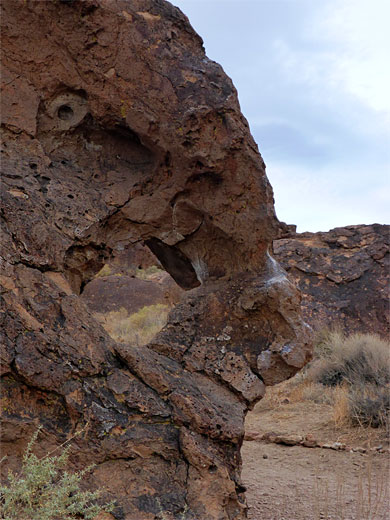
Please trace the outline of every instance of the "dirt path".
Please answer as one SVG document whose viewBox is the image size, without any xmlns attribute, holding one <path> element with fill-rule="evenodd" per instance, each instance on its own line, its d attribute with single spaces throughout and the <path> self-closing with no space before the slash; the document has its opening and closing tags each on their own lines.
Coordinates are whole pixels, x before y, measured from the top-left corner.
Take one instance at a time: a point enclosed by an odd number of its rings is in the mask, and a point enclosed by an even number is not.
<svg viewBox="0 0 390 520">
<path fill-rule="evenodd" d="M 250 520 L 390 520 L 389 484 L 390 480 L 390 459 L 388 454 L 372 452 L 363 453 L 297 446 L 287 446 L 256 441 L 245 442 L 242 449 L 243 465 L 243 482 L 247 489 L 247 496 Z M 331 410 L 329 406 L 305 402 L 282 404 L 274 408 L 265 400 L 247 417 L 246 431 L 265 433 L 271 431 L 287 434 L 293 433 L 303 435 L 309 433 L 322 442 L 345 442 L 351 446 L 374 445 L 385 440 L 382 432 L 332 427 L 330 420 Z"/>
</svg>

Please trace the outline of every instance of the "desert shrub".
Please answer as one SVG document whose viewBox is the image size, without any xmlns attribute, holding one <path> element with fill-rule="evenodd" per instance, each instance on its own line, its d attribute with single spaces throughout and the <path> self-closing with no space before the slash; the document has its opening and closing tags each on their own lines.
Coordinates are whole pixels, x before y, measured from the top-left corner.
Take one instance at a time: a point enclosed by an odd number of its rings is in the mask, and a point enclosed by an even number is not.
<svg viewBox="0 0 390 520">
<path fill-rule="evenodd" d="M 357 425 L 361 425 L 370 426 L 375 428 L 380 427 L 390 428 L 390 390 L 389 386 L 379 387 L 376 385 L 370 384 L 363 386 L 354 386 L 349 389 L 349 412 L 352 422 Z"/>
<path fill-rule="evenodd" d="M 344 336 L 340 328 L 333 328 L 323 327 L 323 328 L 316 330 L 314 336 L 314 358 L 316 359 L 329 358 L 335 350 L 335 346 L 340 342 L 340 338 L 344 337 Z"/>
<path fill-rule="evenodd" d="M 323 354 L 313 365 L 311 371 L 312 378 L 325 386 L 334 386 L 346 382 L 350 384 L 364 384 L 385 385 L 390 382 L 390 343 L 373 334 L 353 334 L 347 337 L 339 332 L 329 334 L 328 340 L 321 345 Z"/>
<path fill-rule="evenodd" d="M 170 309 L 169 305 L 159 304 L 145 306 L 137 312 L 132 314 L 128 314 L 127 310 L 123 307 L 117 311 L 112 311 L 105 314 L 100 313 L 95 315 L 113 339 L 119 342 L 133 344 L 139 346 L 149 343 L 156 334 L 163 328 L 167 321 L 167 317 Z"/>
<path fill-rule="evenodd" d="M 40 459 L 31 451 L 38 437 L 39 429 L 34 435 L 29 443 L 23 458 L 20 474 L 8 473 L 8 485 L 0 486 L 0 504 L 1 518 L 5 520 L 62 520 L 76 518 L 92 519 L 98 514 L 104 511 L 108 512 L 113 510 L 113 503 L 99 506 L 96 502 L 100 495 L 100 491 L 93 492 L 80 490 L 80 484 L 86 473 L 90 471 L 92 467 L 87 468 L 83 471 L 71 473 L 65 470 L 68 461 L 69 449 L 65 448 L 59 456 L 46 456 Z"/>
<path fill-rule="evenodd" d="M 347 337 L 339 331 L 329 331 L 322 334 L 316 348 L 316 358 L 308 370 L 308 378 L 314 383 L 319 383 L 325 387 L 333 387 L 336 391 L 334 395 L 334 414 L 336 424 L 348 420 L 355 424 L 368 425 L 375 427 L 389 427 L 390 421 L 390 343 L 373 334 L 353 334 Z"/>
</svg>

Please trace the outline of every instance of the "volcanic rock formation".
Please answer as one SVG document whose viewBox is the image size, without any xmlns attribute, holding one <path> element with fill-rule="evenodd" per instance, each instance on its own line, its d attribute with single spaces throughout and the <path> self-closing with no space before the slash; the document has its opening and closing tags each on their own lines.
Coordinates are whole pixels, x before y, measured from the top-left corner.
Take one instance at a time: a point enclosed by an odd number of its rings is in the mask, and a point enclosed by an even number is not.
<svg viewBox="0 0 390 520">
<path fill-rule="evenodd" d="M 38 443 L 41 454 L 83 429 L 73 442 L 71 461 L 75 468 L 97 463 L 87 485 L 107 488 L 107 497 L 116 499 L 115 518 L 133 520 L 160 518 L 210 520 L 245 519 L 244 489 L 240 482 L 240 451 L 245 413 L 264 393 L 264 386 L 291 376 L 311 357 L 307 329 L 299 313 L 299 293 L 267 251 L 280 226 L 274 214 L 272 190 L 266 177 L 264 165 L 240 110 L 235 89 L 219 65 L 206 58 L 201 40 L 179 10 L 163 0 L 66 0 L 38 2 L 6 0 L 2 4 L 2 114 L 3 136 L 2 163 L 2 332 L 3 452 L 10 467 L 18 467 L 22 450 L 39 423 L 44 427 Z M 114 343 L 79 296 L 86 285 L 115 251 L 144 242 L 172 277 L 188 294 L 171 313 L 166 327 L 145 347 Z"/>
<path fill-rule="evenodd" d="M 302 310 L 305 320 L 315 329 L 331 327 L 341 328 L 345 333 L 360 332 L 371 332 L 387 337 L 390 332 L 390 312 L 388 296 L 390 281 L 389 251 L 390 227 L 386 225 L 375 224 L 349 226 L 325 232 L 309 233 L 296 233 L 294 225 L 282 231 L 283 238 L 273 241 L 274 256 L 298 286 L 302 295 Z M 170 277 L 162 270 L 155 272 L 151 267 L 159 264 L 146 248 L 138 246 L 130 251 L 122 251 L 110 260 L 111 273 L 107 268 L 105 276 L 95 278 L 86 287 L 82 297 L 93 311 L 104 314 L 122 308 L 131 314 L 146 306 L 161 303 L 171 305 L 179 300 L 180 290 Z"/>
<path fill-rule="evenodd" d="M 315 328 L 328 327 L 340 327 L 346 332 L 373 332 L 388 338 L 390 331 L 389 295 L 390 277 L 389 253 L 390 237 L 390 226 L 375 224 L 341 227 L 326 232 L 308 233 L 291 233 L 289 237 L 274 241 L 273 250 L 276 258 L 296 282 L 302 293 L 302 308 L 305 319 Z"/>
</svg>

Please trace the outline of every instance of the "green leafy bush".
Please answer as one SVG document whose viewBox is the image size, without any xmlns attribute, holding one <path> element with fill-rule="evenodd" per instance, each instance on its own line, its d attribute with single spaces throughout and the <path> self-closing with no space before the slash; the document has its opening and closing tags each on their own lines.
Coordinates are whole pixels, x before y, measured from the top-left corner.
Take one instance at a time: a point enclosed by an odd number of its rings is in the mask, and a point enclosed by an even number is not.
<svg viewBox="0 0 390 520">
<path fill-rule="evenodd" d="M 0 487 L 1 518 L 5 520 L 62 520 L 76 518 L 92 519 L 98 514 L 104 511 L 109 512 L 114 508 L 112 503 L 100 507 L 96 502 L 100 495 L 100 491 L 93 492 L 80 490 L 80 484 L 86 474 L 91 470 L 92 466 L 79 472 L 71 473 L 65 470 L 68 460 L 69 448 L 65 448 L 59 456 L 46 456 L 40 459 L 31 451 L 39 433 L 39 428 L 29 443 L 23 458 L 22 468 L 19 474 L 14 474 L 10 471 L 8 475 L 8 484 Z"/>
</svg>

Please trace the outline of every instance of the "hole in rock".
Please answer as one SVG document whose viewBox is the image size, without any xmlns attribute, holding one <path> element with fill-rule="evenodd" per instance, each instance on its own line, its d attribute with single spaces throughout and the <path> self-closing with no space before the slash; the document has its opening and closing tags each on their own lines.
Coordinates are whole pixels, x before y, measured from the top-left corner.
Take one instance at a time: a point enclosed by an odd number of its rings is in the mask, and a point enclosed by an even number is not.
<svg viewBox="0 0 390 520">
<path fill-rule="evenodd" d="M 64 120 L 69 120 L 73 117 L 74 113 L 72 109 L 69 105 L 61 105 L 58 109 L 57 116 L 58 114 L 59 119 Z"/>
<path fill-rule="evenodd" d="M 137 236 L 138 231 L 131 218 L 127 219 L 119 211 L 109 215 L 93 228 L 90 239 L 87 230 L 83 236 L 83 244 L 76 243 L 68 249 L 65 261 L 65 274 L 73 290 L 87 305 L 96 318 L 115 340 L 131 345 L 146 345 L 165 326 L 169 312 L 180 299 L 183 289 L 190 289 L 200 285 L 190 260 L 176 248 L 167 246 L 157 239 L 150 239 L 147 245 L 125 243 L 127 236 Z M 157 166 L 168 167 L 172 160 L 169 153 L 163 155 L 146 147 L 139 135 L 129 128 L 117 125 L 109 128 L 103 128 L 88 115 L 80 125 L 64 135 L 61 147 L 52 151 L 51 159 L 66 166 L 68 179 L 72 176 L 88 185 L 92 183 L 109 205 L 119 207 L 125 204 L 130 193 L 144 192 L 145 197 L 151 192 L 150 184 L 153 180 Z M 68 201 L 67 206 L 72 209 L 72 198 L 65 192 L 63 196 Z M 52 144 L 48 138 L 48 148 Z M 61 106 L 58 115 L 63 113 Z M 82 174 L 75 174 L 80 169 Z"/>
<path fill-rule="evenodd" d="M 134 244 L 130 247 L 113 251 L 111 257 L 83 288 L 81 297 L 97 319 L 115 341 L 131 345 L 140 346 L 148 344 L 159 331 L 166 325 L 169 312 L 179 301 L 183 292 L 174 280 L 152 253 L 148 247 L 140 244 Z"/>
</svg>

